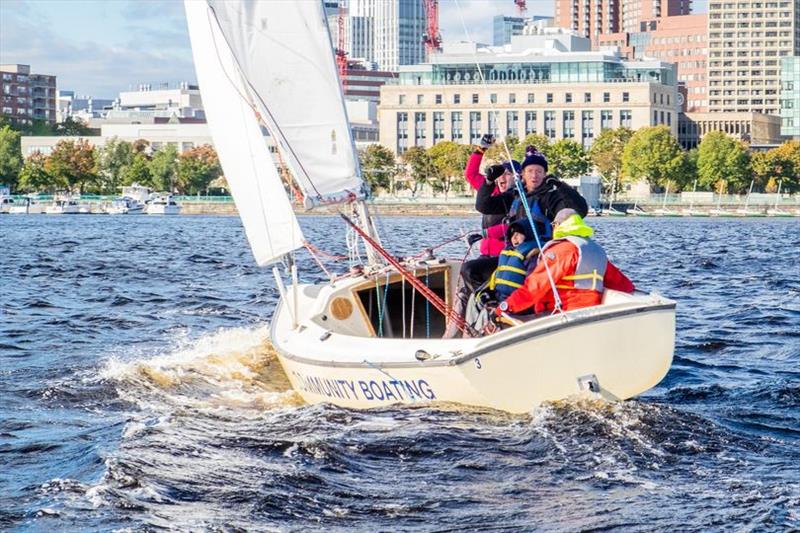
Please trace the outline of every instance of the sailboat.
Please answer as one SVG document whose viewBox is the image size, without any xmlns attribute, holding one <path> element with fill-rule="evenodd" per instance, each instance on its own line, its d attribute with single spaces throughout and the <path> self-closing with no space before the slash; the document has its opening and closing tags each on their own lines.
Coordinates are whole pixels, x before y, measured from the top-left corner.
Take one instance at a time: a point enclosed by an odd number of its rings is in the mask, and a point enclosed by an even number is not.
<svg viewBox="0 0 800 533">
<path fill-rule="evenodd" d="M 613 206 L 613 202 L 615 198 L 616 192 L 616 183 L 617 181 L 615 177 L 612 187 L 612 192 L 611 197 L 609 203 L 609 207 L 602 213 L 609 216 L 625 216 L 627 212 L 617 210 Z"/>
<path fill-rule="evenodd" d="M 449 320 L 465 332 L 469 329 L 451 310 L 461 261 L 433 258 L 399 260 L 383 249 L 366 201 L 370 194 L 361 174 L 348 122 L 322 2 L 285 0 L 262 1 L 190 0 L 184 1 L 196 70 L 210 131 L 257 264 L 272 267 L 280 299 L 272 318 L 269 336 L 292 387 L 308 403 L 327 402 L 352 409 L 446 401 L 524 414 L 540 403 L 586 393 L 612 399 L 629 399 L 655 386 L 670 369 L 675 341 L 675 302 L 657 294 L 605 292 L 601 305 L 529 320 L 509 318 L 516 325 L 482 336 L 441 339 Z M 349 272 L 322 283 L 300 283 L 294 254 L 304 246 L 317 260 L 316 247 L 306 241 L 264 139 L 262 127 L 269 132 L 304 199 L 305 207 L 330 206 L 340 209 L 350 260 Z M 283 261 L 289 273 L 281 273 L 276 265 Z"/>
<path fill-rule="evenodd" d="M 754 217 L 762 217 L 766 214 L 762 211 L 749 209 L 749 203 L 751 196 L 754 184 L 754 180 L 751 180 L 751 182 L 748 193 L 746 199 L 744 208 L 736 210 L 737 216 Z"/>
<path fill-rule="evenodd" d="M 721 180 L 720 182 L 718 194 L 718 199 L 716 208 L 709 210 L 709 216 L 720 217 L 729 217 L 734 215 L 728 210 L 724 210 L 721 208 L 722 192 L 722 187 L 723 183 Z"/>
<path fill-rule="evenodd" d="M 657 209 L 653 210 L 653 214 L 657 216 L 681 216 L 673 210 L 667 209 L 666 204 L 669 193 L 669 189 L 670 185 L 668 181 L 667 182 L 662 207 Z"/>
<path fill-rule="evenodd" d="M 779 205 L 781 197 L 781 193 L 782 179 L 778 184 L 778 189 L 776 194 L 776 198 L 774 207 L 767 210 L 767 216 L 774 217 L 789 217 L 793 216 L 792 213 L 783 210 L 779 208 Z"/>
<path fill-rule="evenodd" d="M 710 215 L 706 211 L 698 210 L 694 210 L 694 196 L 696 192 L 697 183 L 697 179 L 695 179 L 692 192 L 693 194 L 692 199 L 688 208 L 682 210 L 681 213 L 683 216 L 690 217 L 705 217 Z"/>
</svg>

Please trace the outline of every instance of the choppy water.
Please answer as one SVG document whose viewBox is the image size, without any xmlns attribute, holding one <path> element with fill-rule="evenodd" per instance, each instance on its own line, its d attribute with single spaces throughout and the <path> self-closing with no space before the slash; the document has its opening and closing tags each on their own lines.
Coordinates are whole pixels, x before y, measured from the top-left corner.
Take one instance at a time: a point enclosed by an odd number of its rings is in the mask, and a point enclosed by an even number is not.
<svg viewBox="0 0 800 533">
<path fill-rule="evenodd" d="M 658 387 L 636 400 L 618 404 L 566 402 L 542 406 L 526 417 L 448 407 L 418 407 L 365 411 L 303 405 L 290 390 L 268 346 L 266 325 L 277 296 L 269 272 L 254 267 L 237 218 L 195 217 L 0 217 L 0 264 L 0 530 L 306 530 L 310 529 L 429 530 L 495 529 L 565 531 L 604 529 L 634 530 L 782 530 L 800 528 L 800 226 L 797 220 L 593 220 L 610 255 L 639 284 L 679 300 L 676 357 L 670 373 Z M 386 219 L 382 221 L 385 243 L 396 253 L 409 253 L 477 224 L 475 219 Z M 341 222 L 333 218 L 305 218 L 306 234 L 329 251 L 340 252 Z M 453 257 L 464 253 L 459 244 L 446 249 Z M 316 275 L 313 265 L 302 265 L 305 277 Z"/>
</svg>

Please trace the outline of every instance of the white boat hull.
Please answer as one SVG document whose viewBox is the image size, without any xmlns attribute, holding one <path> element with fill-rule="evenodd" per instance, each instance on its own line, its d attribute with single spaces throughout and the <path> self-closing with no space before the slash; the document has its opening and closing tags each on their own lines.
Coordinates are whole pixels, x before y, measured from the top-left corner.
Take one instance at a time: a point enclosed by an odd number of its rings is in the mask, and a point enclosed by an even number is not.
<svg viewBox="0 0 800 533">
<path fill-rule="evenodd" d="M 180 206 L 174 205 L 157 205 L 149 204 L 146 208 L 146 214 L 151 215 L 176 215 L 180 214 Z"/>
<path fill-rule="evenodd" d="M 295 390 L 309 403 L 326 402 L 349 408 L 366 408 L 425 402 L 451 402 L 518 413 L 528 412 L 542 402 L 559 400 L 583 393 L 590 381 L 599 384 L 598 393 L 608 399 L 627 399 L 643 393 L 657 384 L 669 370 L 673 356 L 675 329 L 675 302 L 655 296 L 631 296 L 615 293 L 612 303 L 531 321 L 485 337 L 462 339 L 390 339 L 333 333 L 312 320 L 299 319 L 300 328 L 293 328 L 290 307 L 282 302 L 276 311 L 271 330 L 272 342 L 287 376 Z M 320 308 L 302 294 L 320 294 L 311 286 L 301 286 L 298 302 L 299 310 Z M 414 355 L 421 350 L 433 357 L 421 361 Z"/>
<path fill-rule="evenodd" d="M 79 210 L 78 206 L 49 206 L 44 210 L 45 214 L 54 215 L 79 214 Z"/>
</svg>

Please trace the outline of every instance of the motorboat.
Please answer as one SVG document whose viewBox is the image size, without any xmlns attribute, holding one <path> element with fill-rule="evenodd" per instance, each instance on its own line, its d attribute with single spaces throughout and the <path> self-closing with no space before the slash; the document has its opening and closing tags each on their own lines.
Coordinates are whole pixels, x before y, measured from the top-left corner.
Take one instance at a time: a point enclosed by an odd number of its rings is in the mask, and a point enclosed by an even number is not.
<svg viewBox="0 0 800 533">
<path fill-rule="evenodd" d="M 27 196 L 15 201 L 14 204 L 9 206 L 8 213 L 11 214 L 41 214 L 43 211 L 43 206 L 33 197 Z"/>
<path fill-rule="evenodd" d="M 10 211 L 16 204 L 15 200 L 10 196 L 0 196 L 0 214 L 5 214 L 10 213 Z"/>
<path fill-rule="evenodd" d="M 57 195 L 50 204 L 46 206 L 44 212 L 51 215 L 75 214 L 79 214 L 80 210 L 80 207 L 76 199 L 71 196 L 59 196 Z"/>
<path fill-rule="evenodd" d="M 196 71 L 210 132 L 257 265 L 271 267 L 280 298 L 271 321 L 270 338 L 291 386 L 308 403 L 325 402 L 349 408 L 366 408 L 445 401 L 524 414 L 542 402 L 584 395 L 619 400 L 635 397 L 656 385 L 670 369 L 675 343 L 675 302 L 658 294 L 605 292 L 601 305 L 539 317 L 506 317 L 508 327 L 487 330 L 478 335 L 451 310 L 461 262 L 431 256 L 400 260 L 383 248 L 366 200 L 370 191 L 361 175 L 321 2 L 222 0 L 184 1 Z M 280 174 L 263 140 L 263 128 L 270 132 L 307 209 L 328 205 L 340 209 L 350 270 L 339 275 L 325 267 L 324 256 L 303 234 Z M 303 248 L 318 263 L 328 282 L 300 282 L 295 256 Z M 462 338 L 440 338 L 450 323 L 469 334 Z"/>
<path fill-rule="evenodd" d="M 129 214 L 141 214 L 144 212 L 145 204 L 140 203 L 139 201 L 125 196 L 116 198 L 108 205 L 104 207 L 104 212 L 108 214 L 118 215 Z"/>
<path fill-rule="evenodd" d="M 151 215 L 176 215 L 180 214 L 181 208 L 175 201 L 172 195 L 168 193 L 158 193 L 151 195 L 151 199 L 146 203 L 145 210 L 146 214 Z"/>
</svg>

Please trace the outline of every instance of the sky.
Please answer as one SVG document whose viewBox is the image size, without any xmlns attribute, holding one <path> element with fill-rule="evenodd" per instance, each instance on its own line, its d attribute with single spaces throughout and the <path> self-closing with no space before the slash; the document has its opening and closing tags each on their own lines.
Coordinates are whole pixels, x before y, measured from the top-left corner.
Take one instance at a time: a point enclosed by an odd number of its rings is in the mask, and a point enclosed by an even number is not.
<svg viewBox="0 0 800 533">
<path fill-rule="evenodd" d="M 134 89 L 143 82 L 157 85 L 165 81 L 173 85 L 183 81 L 195 82 L 196 78 L 191 58 L 190 44 L 181 0 L 0 0 L 0 64 L 30 64 L 33 73 L 56 75 L 58 88 L 97 98 L 116 98 L 119 92 Z M 513 0 L 440 0 L 440 30 L 444 40 L 471 40 L 492 43 L 492 17 L 498 14 L 517 15 Z M 527 15 L 553 16 L 554 0 L 527 0 Z M 705 2 L 695 2 L 703 10 Z"/>
</svg>

